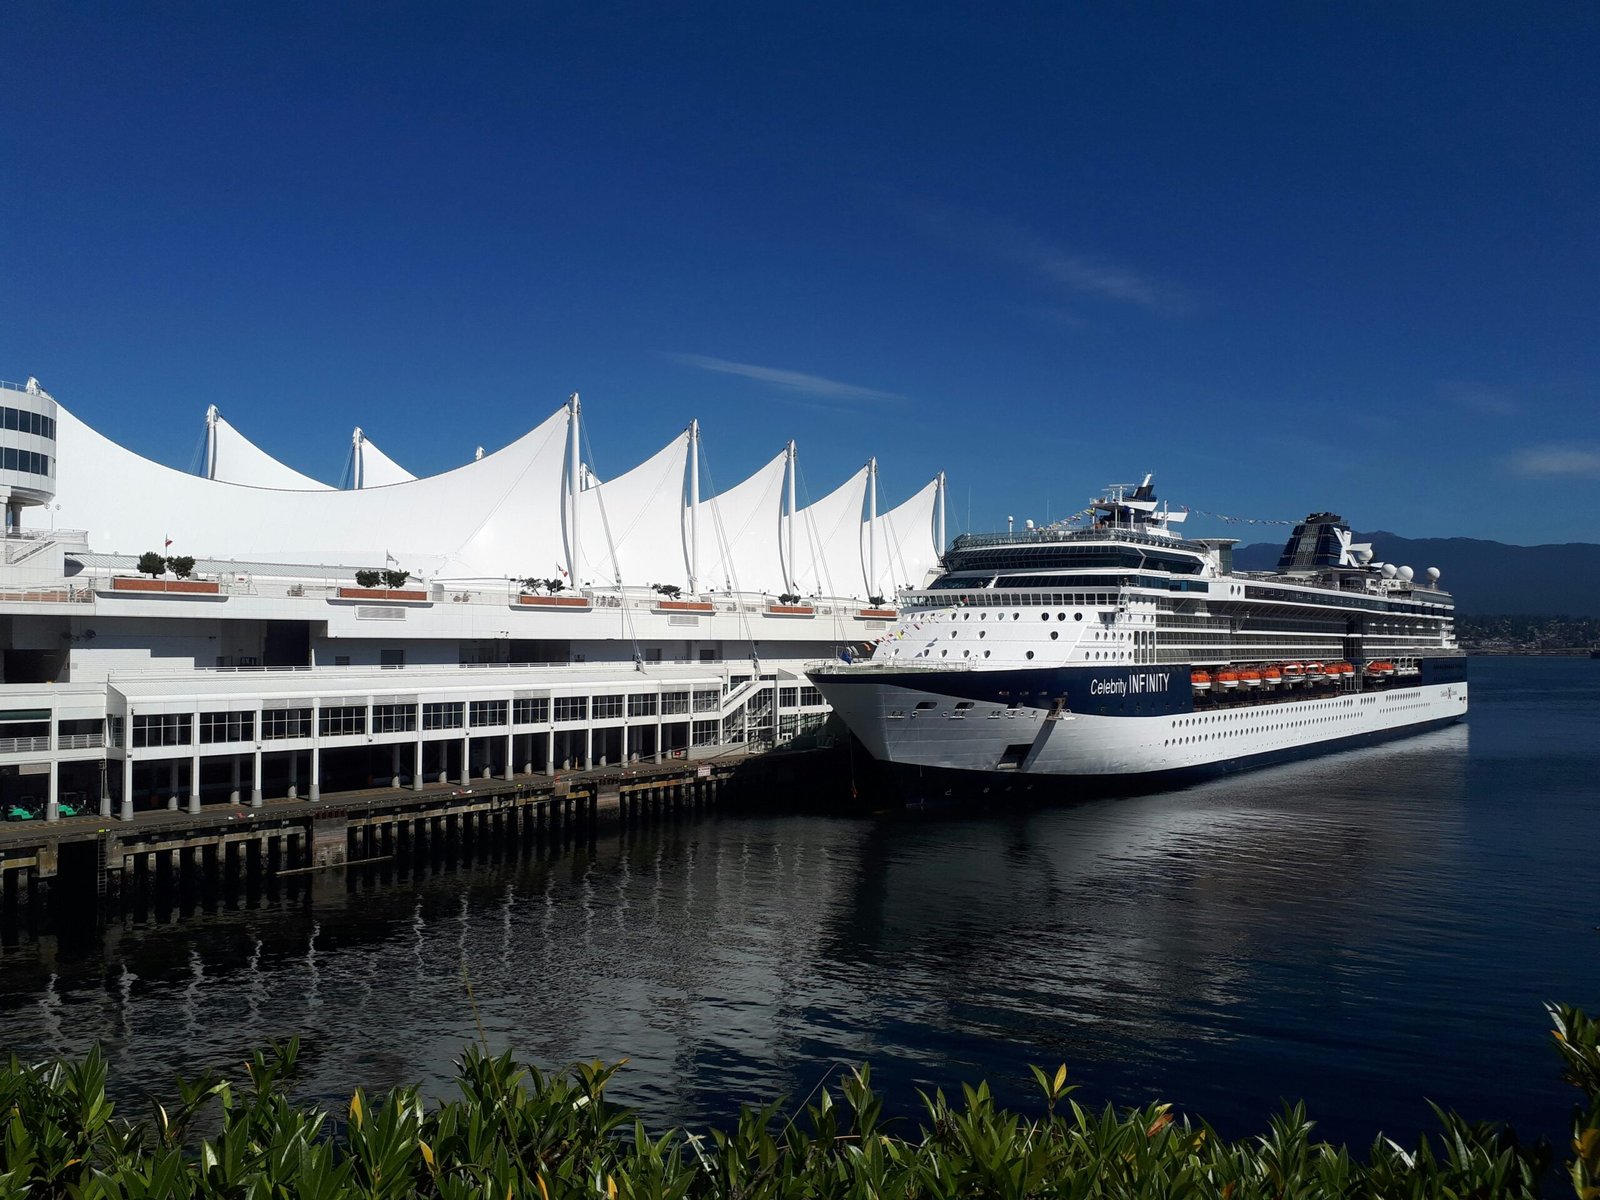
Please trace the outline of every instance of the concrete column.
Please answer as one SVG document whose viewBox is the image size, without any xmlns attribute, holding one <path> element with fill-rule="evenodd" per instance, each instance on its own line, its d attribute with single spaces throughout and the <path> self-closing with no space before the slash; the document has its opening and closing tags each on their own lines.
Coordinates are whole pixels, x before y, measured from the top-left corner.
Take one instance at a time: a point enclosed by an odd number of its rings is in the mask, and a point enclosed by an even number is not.
<svg viewBox="0 0 1600 1200">
<path fill-rule="evenodd" d="M 413 771 L 413 791 L 419 791 L 423 790 L 423 781 L 424 743 L 421 736 L 419 719 L 418 734 L 415 744 Z"/>
<path fill-rule="evenodd" d="M 584 756 L 581 766 L 587 768 L 593 764 L 593 740 L 594 730 L 592 709 L 584 731 Z"/>
<path fill-rule="evenodd" d="M 546 774 L 553 776 L 556 771 L 555 746 L 555 732 L 553 726 L 546 734 L 547 743 Z"/>
<path fill-rule="evenodd" d="M 125 754 L 122 766 L 122 794 L 120 818 L 125 821 L 132 821 L 134 816 L 133 801 L 133 770 L 134 764 L 131 754 Z"/>
<path fill-rule="evenodd" d="M 59 768 L 57 762 L 53 757 L 49 764 L 45 818 L 47 822 L 59 821 Z"/>
<path fill-rule="evenodd" d="M 231 757 L 231 782 L 230 803 L 237 806 L 241 801 L 242 766 L 240 754 L 236 752 Z"/>
<path fill-rule="evenodd" d="M 515 776 L 514 749 L 514 735 L 509 732 L 505 736 L 504 759 L 504 767 L 503 778 L 507 781 L 512 781 Z"/>
<path fill-rule="evenodd" d="M 664 762 L 663 751 L 664 738 L 663 737 L 664 723 L 662 710 L 663 704 L 663 698 L 658 694 L 657 701 L 657 714 L 655 730 L 655 748 L 654 761 L 658 763 Z"/>
<path fill-rule="evenodd" d="M 310 767 L 309 800 L 314 801 L 320 801 L 320 747 L 314 739 L 310 754 Z"/>
<path fill-rule="evenodd" d="M 197 753 L 191 755 L 190 790 L 188 801 L 188 812 L 192 815 L 199 815 L 201 811 L 200 782 L 200 758 Z"/>
<path fill-rule="evenodd" d="M 176 812 L 178 808 L 179 772 L 180 765 L 178 760 L 170 760 L 168 809 Z"/>
<path fill-rule="evenodd" d="M 288 798 L 293 799 L 298 799 L 298 751 L 291 751 L 288 766 Z"/>
<path fill-rule="evenodd" d="M 401 772 L 401 744 L 397 742 L 391 745 L 391 775 L 390 786 L 396 786 L 396 782 Z"/>
<path fill-rule="evenodd" d="M 469 785 L 471 780 L 470 755 L 471 736 L 469 731 L 462 736 L 461 747 L 462 760 L 460 765 L 459 780 L 463 787 Z"/>
<path fill-rule="evenodd" d="M 253 750 L 251 806 L 258 808 L 263 806 L 263 755 L 259 747 Z"/>
</svg>

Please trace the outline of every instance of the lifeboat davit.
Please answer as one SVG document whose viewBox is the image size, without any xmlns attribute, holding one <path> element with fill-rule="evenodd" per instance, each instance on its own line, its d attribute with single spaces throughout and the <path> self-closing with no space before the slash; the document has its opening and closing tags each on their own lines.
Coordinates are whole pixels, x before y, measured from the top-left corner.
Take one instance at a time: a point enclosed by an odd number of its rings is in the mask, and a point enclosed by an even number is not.
<svg viewBox="0 0 1600 1200">
<path fill-rule="evenodd" d="M 1215 675 L 1215 683 L 1224 690 L 1233 690 L 1239 686 L 1240 676 L 1238 672 L 1231 670 L 1222 670 Z"/>
<path fill-rule="evenodd" d="M 1252 668 L 1243 670 L 1238 673 L 1241 683 L 1247 688 L 1258 688 L 1262 681 L 1261 671 Z"/>
<path fill-rule="evenodd" d="M 1205 692 L 1211 690 L 1213 683 L 1211 675 L 1204 671 L 1194 671 L 1191 676 L 1192 689 L 1196 692 Z"/>
</svg>

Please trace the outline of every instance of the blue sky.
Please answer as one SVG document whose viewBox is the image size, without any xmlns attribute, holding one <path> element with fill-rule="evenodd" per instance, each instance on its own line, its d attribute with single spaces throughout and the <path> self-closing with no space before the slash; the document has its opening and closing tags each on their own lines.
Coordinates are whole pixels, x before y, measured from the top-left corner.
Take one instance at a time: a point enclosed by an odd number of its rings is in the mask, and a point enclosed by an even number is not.
<svg viewBox="0 0 1600 1200">
<path fill-rule="evenodd" d="M 512 439 L 580 390 L 599 473 L 618 474 L 699 416 L 712 480 L 726 488 L 796 437 L 807 492 L 818 498 L 876 453 L 886 506 L 948 470 L 951 530 L 1069 514 L 1102 485 L 1155 470 L 1162 494 L 1199 510 L 1281 521 L 1331 507 L 1362 528 L 1524 542 L 1600 539 L 1600 8 L 1586 4 L 581 5 L 13 3 L 0 12 L 7 67 L 0 98 L 0 378 L 36 376 L 67 406 L 120 442 L 179 468 L 191 464 L 207 403 L 280 459 L 336 483 L 354 424 L 415 473 L 444 469 Z"/>
</svg>

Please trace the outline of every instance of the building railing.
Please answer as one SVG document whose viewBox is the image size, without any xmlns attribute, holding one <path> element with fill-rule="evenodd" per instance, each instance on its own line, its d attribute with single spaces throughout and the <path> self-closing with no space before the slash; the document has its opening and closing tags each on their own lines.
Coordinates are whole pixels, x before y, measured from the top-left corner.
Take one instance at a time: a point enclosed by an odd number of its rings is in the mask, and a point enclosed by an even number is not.
<svg viewBox="0 0 1600 1200">
<path fill-rule="evenodd" d="M 105 743 L 103 732 L 92 732 L 57 735 L 57 749 L 83 749 L 103 747 Z"/>
<path fill-rule="evenodd" d="M 0 737 L 0 753 L 12 753 L 46 751 L 50 749 L 51 738 L 47 735 L 26 737 Z"/>
</svg>

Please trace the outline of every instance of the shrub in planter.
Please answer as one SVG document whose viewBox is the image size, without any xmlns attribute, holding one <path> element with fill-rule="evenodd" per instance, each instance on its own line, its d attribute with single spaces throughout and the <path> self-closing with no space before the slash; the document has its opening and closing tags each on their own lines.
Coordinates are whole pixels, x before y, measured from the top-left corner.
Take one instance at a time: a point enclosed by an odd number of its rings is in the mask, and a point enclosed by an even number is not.
<svg viewBox="0 0 1600 1200">
<path fill-rule="evenodd" d="M 177 579 L 187 579 L 193 574 L 195 559 L 191 556 L 173 556 L 165 558 L 165 565 Z"/>
<path fill-rule="evenodd" d="M 404 570 L 395 569 L 382 571 L 382 579 L 385 587 L 392 590 L 403 588 L 411 576 L 409 572 Z"/>
<path fill-rule="evenodd" d="M 359 587 L 371 589 L 378 588 L 384 581 L 384 572 L 377 569 L 365 569 L 355 572 L 356 583 Z"/>
<path fill-rule="evenodd" d="M 149 575 L 153 578 L 158 578 L 166 572 L 168 564 L 168 559 L 158 552 L 150 551 L 142 554 L 138 560 L 137 568 L 140 573 Z"/>
</svg>

